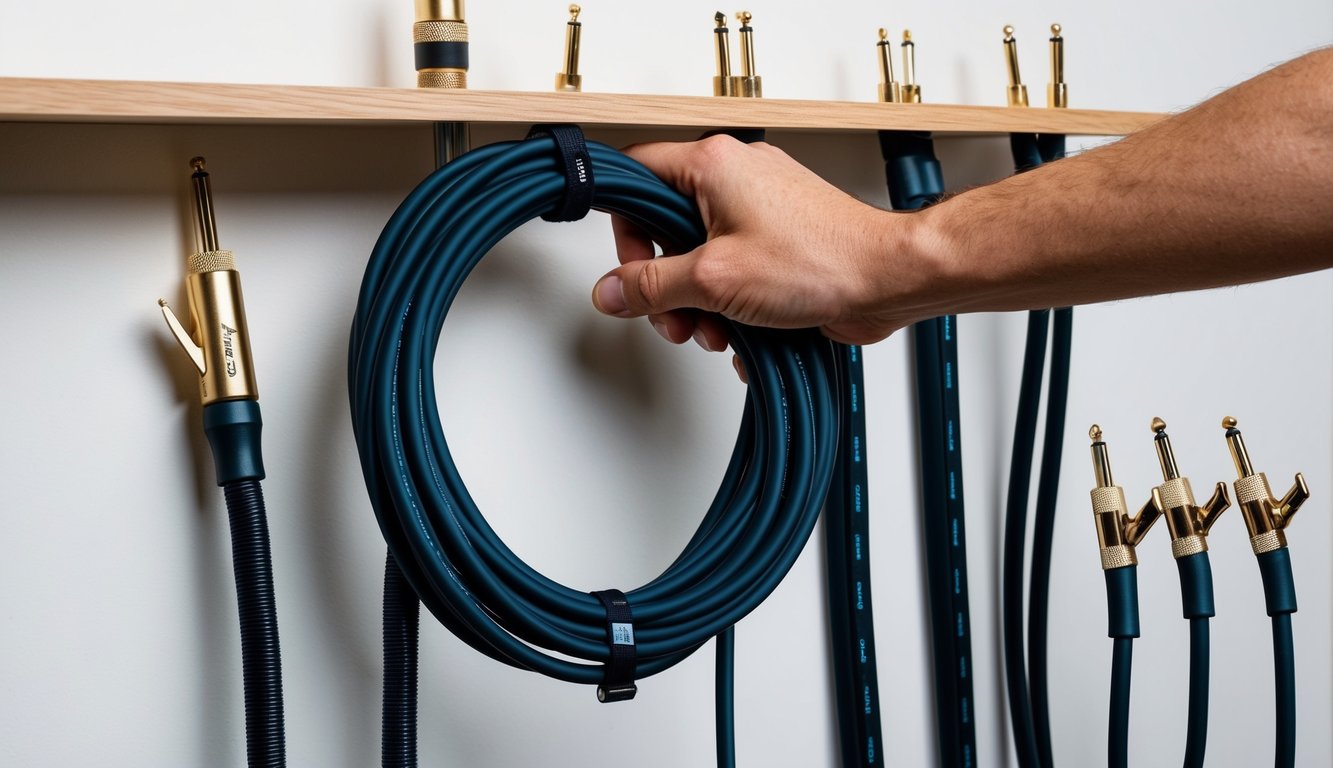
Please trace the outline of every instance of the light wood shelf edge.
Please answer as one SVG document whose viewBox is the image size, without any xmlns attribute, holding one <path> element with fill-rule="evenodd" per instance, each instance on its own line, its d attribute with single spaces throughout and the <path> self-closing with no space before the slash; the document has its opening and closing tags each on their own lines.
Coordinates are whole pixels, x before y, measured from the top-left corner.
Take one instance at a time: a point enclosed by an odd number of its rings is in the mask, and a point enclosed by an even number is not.
<svg viewBox="0 0 1333 768">
<path fill-rule="evenodd" d="M 54 79 L 0 78 L 0 121 L 111 123 L 350 123 L 383 124 L 447 120 L 486 123 L 572 122 L 605 127 L 656 127 L 679 128 L 746 127 L 828 132 L 898 129 L 970 134 L 1035 132 L 1077 135 L 1125 135 L 1162 117 L 1154 113 L 1038 108 L 1019 109 L 954 105 L 902 105 L 860 102 L 766 99 L 720 99 L 707 97 L 585 93 L 470 91 Z"/>
</svg>

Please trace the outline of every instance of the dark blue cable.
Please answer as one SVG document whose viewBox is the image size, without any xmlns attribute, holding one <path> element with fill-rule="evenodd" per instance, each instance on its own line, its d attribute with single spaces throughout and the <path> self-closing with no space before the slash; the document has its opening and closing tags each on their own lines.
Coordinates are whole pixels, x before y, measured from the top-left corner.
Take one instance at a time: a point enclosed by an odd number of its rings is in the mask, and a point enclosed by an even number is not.
<svg viewBox="0 0 1333 768">
<path fill-rule="evenodd" d="M 387 224 L 367 266 L 350 340 L 349 387 L 358 449 L 376 517 L 402 573 L 430 612 L 466 643 L 497 660 L 574 683 L 599 684 L 609 655 L 604 608 L 594 596 L 553 582 L 527 566 L 500 541 L 473 502 L 450 456 L 435 401 L 434 355 L 445 316 L 464 279 L 486 252 L 515 227 L 558 206 L 565 181 L 547 140 L 492 145 L 470 152 L 432 174 L 407 198 Z M 625 593 L 633 611 L 637 679 L 669 668 L 746 615 L 774 589 L 801 552 L 822 506 L 836 454 L 838 400 L 832 346 L 815 331 L 774 331 L 728 324 L 731 343 L 745 364 L 751 382 L 741 434 L 723 482 L 698 531 L 676 561 L 654 581 Z M 684 252 L 703 242 L 705 232 L 692 203 L 615 149 L 589 142 L 596 180 L 593 207 L 627 217 L 667 247 Z"/>
</svg>

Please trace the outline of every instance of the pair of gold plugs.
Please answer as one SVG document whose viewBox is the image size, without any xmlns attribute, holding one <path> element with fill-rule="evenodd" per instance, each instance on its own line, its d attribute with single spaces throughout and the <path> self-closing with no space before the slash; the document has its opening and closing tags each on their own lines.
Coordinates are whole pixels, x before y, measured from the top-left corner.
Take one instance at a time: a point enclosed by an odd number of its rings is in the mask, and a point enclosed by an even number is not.
<svg viewBox="0 0 1333 768">
<path fill-rule="evenodd" d="M 1172 542 L 1172 557 L 1179 559 L 1207 551 L 1206 537 L 1221 513 L 1231 505 L 1226 482 L 1217 483 L 1212 497 L 1202 506 L 1196 505 L 1189 479 L 1180 475 L 1164 421 L 1155 417 L 1151 425 L 1157 454 L 1164 482 L 1153 488 L 1150 500 L 1135 514 L 1131 515 L 1126 505 L 1123 489 L 1113 483 L 1107 447 L 1100 428 L 1094 424 L 1089 432 L 1096 485 L 1090 492 L 1101 552 L 1102 568 L 1108 570 L 1137 564 L 1135 548 L 1159 517 L 1166 518 Z M 1234 417 L 1226 417 L 1222 423 L 1238 477 L 1233 486 L 1249 533 L 1252 550 L 1256 556 L 1287 547 L 1285 531 L 1296 512 L 1310 495 L 1302 474 L 1296 473 L 1294 486 L 1281 499 L 1275 498 L 1264 473 L 1255 472 Z"/>
</svg>

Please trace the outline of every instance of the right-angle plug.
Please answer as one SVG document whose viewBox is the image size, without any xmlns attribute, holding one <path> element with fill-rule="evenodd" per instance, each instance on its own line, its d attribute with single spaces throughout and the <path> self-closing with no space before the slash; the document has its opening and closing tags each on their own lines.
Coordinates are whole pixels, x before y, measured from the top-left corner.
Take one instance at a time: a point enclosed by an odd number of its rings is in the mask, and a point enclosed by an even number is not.
<svg viewBox="0 0 1333 768">
<path fill-rule="evenodd" d="M 1160 516 L 1161 511 L 1152 499 L 1135 515 L 1129 514 L 1123 489 L 1113 482 L 1108 450 L 1100 427 L 1095 424 L 1089 430 L 1095 485 L 1091 492 L 1091 499 L 1100 547 L 1100 557 L 1103 570 L 1111 570 L 1137 564 L 1136 547 Z"/>
<path fill-rule="evenodd" d="M 1166 518 L 1170 532 L 1173 558 L 1179 559 L 1207 551 L 1206 535 L 1222 512 L 1231 505 L 1225 482 L 1217 482 L 1213 495 L 1203 507 L 1197 506 L 1188 478 L 1180 475 L 1169 437 L 1166 432 L 1166 424 L 1161 418 L 1153 418 L 1151 425 L 1155 446 L 1164 481 L 1152 491 L 1153 501 Z"/>
<path fill-rule="evenodd" d="M 1235 417 L 1228 416 L 1221 421 L 1238 476 L 1234 484 L 1236 498 L 1249 533 L 1252 550 L 1256 556 L 1287 547 L 1285 531 L 1294 515 L 1310 495 L 1302 473 L 1296 473 L 1294 484 L 1280 500 L 1274 497 L 1265 474 L 1254 471 Z"/>
<path fill-rule="evenodd" d="M 1003 29 L 1003 43 L 1005 55 L 1008 82 L 1007 95 L 1007 105 L 1011 107 L 1027 107 L 1029 104 L 1026 86 L 1022 83 L 1018 61 L 1017 44 L 1014 34 L 1014 27 L 1007 25 Z"/>
</svg>

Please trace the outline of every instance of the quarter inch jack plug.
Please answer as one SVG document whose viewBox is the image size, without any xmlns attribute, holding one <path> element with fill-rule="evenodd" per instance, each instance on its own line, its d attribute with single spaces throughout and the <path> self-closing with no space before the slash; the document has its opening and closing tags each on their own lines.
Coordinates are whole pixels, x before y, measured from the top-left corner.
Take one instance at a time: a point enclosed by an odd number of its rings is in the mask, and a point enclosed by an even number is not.
<svg viewBox="0 0 1333 768">
<path fill-rule="evenodd" d="M 1122 487 L 1115 485 L 1112 476 L 1107 445 L 1102 439 L 1103 433 L 1099 426 L 1094 424 L 1089 432 L 1096 485 L 1090 493 L 1099 542 L 1102 568 L 1108 571 L 1137 564 L 1136 547 L 1161 515 L 1161 510 L 1151 501 L 1145 504 L 1136 515 L 1130 516 Z"/>
<path fill-rule="evenodd" d="M 571 4 L 568 9 L 571 17 L 567 23 L 564 52 L 564 69 L 555 76 L 555 90 L 563 92 L 581 92 L 582 76 L 578 73 L 582 23 L 578 19 L 581 12 L 580 6 L 576 4 Z"/>
<path fill-rule="evenodd" d="M 1154 442 L 1164 482 L 1152 490 L 1152 501 L 1166 518 L 1172 541 L 1172 555 L 1177 560 L 1207 551 L 1206 537 L 1215 521 L 1231 504 L 1226 485 L 1223 481 L 1216 484 L 1213 495 L 1203 507 L 1197 506 L 1188 478 L 1180 476 L 1164 420 L 1154 417 L 1151 428 L 1155 435 Z"/>
<path fill-rule="evenodd" d="M 1254 471 L 1235 417 L 1226 417 L 1222 423 L 1238 477 L 1234 484 L 1236 498 L 1249 533 L 1252 550 L 1256 556 L 1287 547 L 1285 531 L 1297 511 L 1309 497 L 1308 488 L 1301 472 L 1296 474 L 1294 484 L 1280 500 L 1274 497 L 1265 474 Z"/>
</svg>

